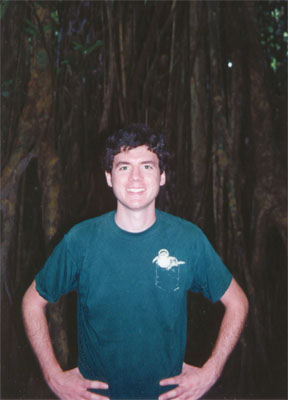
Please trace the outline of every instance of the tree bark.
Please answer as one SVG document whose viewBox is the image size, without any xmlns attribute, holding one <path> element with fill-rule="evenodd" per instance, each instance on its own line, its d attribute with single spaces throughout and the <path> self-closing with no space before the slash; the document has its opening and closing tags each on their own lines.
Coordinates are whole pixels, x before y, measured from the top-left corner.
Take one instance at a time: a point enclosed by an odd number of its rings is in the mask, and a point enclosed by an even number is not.
<svg viewBox="0 0 288 400">
<path fill-rule="evenodd" d="M 193 211 L 192 217 L 195 222 L 201 226 L 204 226 L 205 216 L 205 205 L 207 198 L 207 185 L 209 181 L 209 161 L 208 157 L 209 153 L 208 126 L 209 117 L 207 103 L 208 105 L 208 98 L 206 90 L 207 78 L 208 73 L 207 68 L 207 57 L 205 53 L 205 37 L 207 33 L 204 16 L 206 9 L 205 4 L 198 2 L 190 2 L 189 7 L 189 16 L 190 58 L 191 71 L 190 80 L 190 90 L 191 104 L 190 109 L 191 131 L 191 182 L 193 189 L 192 209 Z"/>
<path fill-rule="evenodd" d="M 160 193 L 159 207 L 194 222 L 203 229 L 224 261 L 248 294 L 251 310 L 246 329 L 218 388 L 206 396 L 242 398 L 270 396 L 273 390 L 281 397 L 284 391 L 280 378 L 285 370 L 283 354 L 285 330 L 280 324 L 285 318 L 285 262 L 281 258 L 286 251 L 287 230 L 286 187 L 281 159 L 272 139 L 275 135 L 266 78 L 267 69 L 254 14 L 257 5 L 252 2 L 176 2 L 107 2 L 10 2 L 2 22 L 8 38 L 3 45 L 7 55 L 3 70 L 8 84 L 13 77 L 14 89 L 5 101 L 4 139 L 2 165 L 2 306 L 5 376 L 7 398 L 39 398 L 51 395 L 44 386 L 26 341 L 19 308 L 24 291 L 42 265 L 58 238 L 77 222 L 109 211 L 115 207 L 113 196 L 107 188 L 100 161 L 102 141 L 105 134 L 131 122 L 145 122 L 157 130 L 164 131 L 175 157 L 172 161 L 173 172 L 167 171 L 169 190 Z M 188 344 L 189 361 L 201 363 L 208 355 L 215 339 L 223 310 L 206 302 L 199 296 L 191 296 L 189 315 L 193 337 Z M 56 352 L 63 367 L 71 367 L 71 354 L 76 354 L 75 325 L 69 298 L 49 307 L 49 321 Z"/>
</svg>

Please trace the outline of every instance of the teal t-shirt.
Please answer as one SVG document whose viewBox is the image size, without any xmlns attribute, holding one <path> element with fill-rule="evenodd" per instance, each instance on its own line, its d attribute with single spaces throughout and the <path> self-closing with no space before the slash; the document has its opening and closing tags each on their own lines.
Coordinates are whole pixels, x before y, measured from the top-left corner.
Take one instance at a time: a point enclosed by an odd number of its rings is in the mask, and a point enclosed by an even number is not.
<svg viewBox="0 0 288 400">
<path fill-rule="evenodd" d="M 72 228 L 54 250 L 41 271 L 36 275 L 36 287 L 41 296 L 50 302 L 55 302 L 59 296 L 76 289 L 78 295 L 78 367 L 86 379 L 108 381 L 109 387 L 108 396 L 113 399 L 154 399 L 172 387 L 159 387 L 159 381 L 164 378 L 178 375 L 181 371 L 186 345 L 186 301 L 187 291 L 200 292 L 213 302 L 218 301 L 229 286 L 232 276 L 222 262 L 201 230 L 190 222 L 157 210 L 156 222 L 148 230 L 138 233 L 131 233 L 120 229 L 115 222 L 115 211 L 83 222 Z"/>
</svg>

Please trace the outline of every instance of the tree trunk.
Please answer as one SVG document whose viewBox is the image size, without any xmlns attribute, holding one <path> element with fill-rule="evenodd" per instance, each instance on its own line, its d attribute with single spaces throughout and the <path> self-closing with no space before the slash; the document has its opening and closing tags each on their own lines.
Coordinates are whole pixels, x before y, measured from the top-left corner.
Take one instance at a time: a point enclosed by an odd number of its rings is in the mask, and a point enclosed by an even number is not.
<svg viewBox="0 0 288 400">
<path fill-rule="evenodd" d="M 2 260 L 3 398 L 44 398 L 53 396 L 44 383 L 38 366 L 26 340 L 21 317 L 20 305 L 24 292 L 57 242 L 70 227 L 86 218 L 97 216 L 116 207 L 113 195 L 107 188 L 101 165 L 101 146 L 105 134 L 131 122 L 145 122 L 156 130 L 164 131 L 174 154 L 172 171 L 167 171 L 167 191 L 161 189 L 158 207 L 194 222 L 201 227 L 249 297 L 250 313 L 245 331 L 230 358 L 219 383 L 207 396 L 213 398 L 286 397 L 283 381 L 286 366 L 285 355 L 286 332 L 283 322 L 287 319 L 286 292 L 286 184 L 281 161 L 285 152 L 275 148 L 272 138 L 276 138 L 266 77 L 267 69 L 254 13 L 260 7 L 252 2 L 179 2 L 175 1 L 165 2 L 88 2 L 6 2 L 1 9 L 2 30 L 6 37 L 3 42 L 3 111 L 2 228 L 1 256 Z M 223 311 L 220 305 L 213 305 L 193 293 L 189 298 L 189 332 L 186 360 L 199 366 L 208 357 L 216 337 Z M 62 366 L 68 368 L 75 366 L 77 352 L 74 296 L 49 307 L 49 324 L 56 353 Z M 286 125 L 278 120 L 277 126 Z"/>
<path fill-rule="evenodd" d="M 207 185 L 209 181 L 209 169 L 210 163 L 208 156 L 210 152 L 208 136 L 208 123 L 209 119 L 208 106 L 208 97 L 205 89 L 207 84 L 207 56 L 205 50 L 205 37 L 207 33 L 204 16 L 207 10 L 204 3 L 197 2 L 192 2 L 189 4 L 190 50 L 190 62 L 192 73 L 190 79 L 190 86 L 191 106 L 190 110 L 191 128 L 191 182 L 193 189 L 192 207 L 193 213 L 193 220 L 201 226 L 204 226 L 205 216 L 205 205 L 207 198 Z"/>
</svg>

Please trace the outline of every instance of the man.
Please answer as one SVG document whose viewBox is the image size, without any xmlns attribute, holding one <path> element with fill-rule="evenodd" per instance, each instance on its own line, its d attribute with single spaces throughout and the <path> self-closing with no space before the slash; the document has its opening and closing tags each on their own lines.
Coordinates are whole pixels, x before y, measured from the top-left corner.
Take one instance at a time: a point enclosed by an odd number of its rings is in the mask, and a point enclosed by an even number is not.
<svg viewBox="0 0 288 400">
<path fill-rule="evenodd" d="M 47 383 L 60 399 L 161 399 L 197 399 L 207 392 L 220 376 L 226 360 L 236 344 L 244 324 L 248 308 L 248 303 L 245 295 L 215 252 L 202 231 L 190 222 L 155 209 L 155 201 L 160 188 L 166 181 L 165 170 L 168 156 L 162 136 L 152 131 L 144 125 L 134 124 L 108 138 L 104 162 L 107 184 L 112 188 L 117 200 L 117 210 L 83 222 L 72 228 L 55 249 L 25 295 L 23 301 L 23 314 L 27 333 L 40 364 Z M 225 305 L 225 312 L 216 344 L 210 357 L 200 369 L 183 362 L 186 343 L 186 296 L 188 291 L 201 292 L 213 302 L 220 300 Z M 78 290 L 78 367 L 69 371 L 62 370 L 53 352 L 45 315 L 45 306 L 71 290 Z"/>
</svg>

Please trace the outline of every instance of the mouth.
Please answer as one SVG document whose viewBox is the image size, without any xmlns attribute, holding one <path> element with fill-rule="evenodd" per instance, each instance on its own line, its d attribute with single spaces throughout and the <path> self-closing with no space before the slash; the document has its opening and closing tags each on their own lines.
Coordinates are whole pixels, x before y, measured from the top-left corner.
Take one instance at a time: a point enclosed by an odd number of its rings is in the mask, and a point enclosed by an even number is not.
<svg viewBox="0 0 288 400">
<path fill-rule="evenodd" d="M 139 193 L 144 192 L 145 189 L 143 188 L 128 188 L 127 191 L 133 193 Z"/>
</svg>

